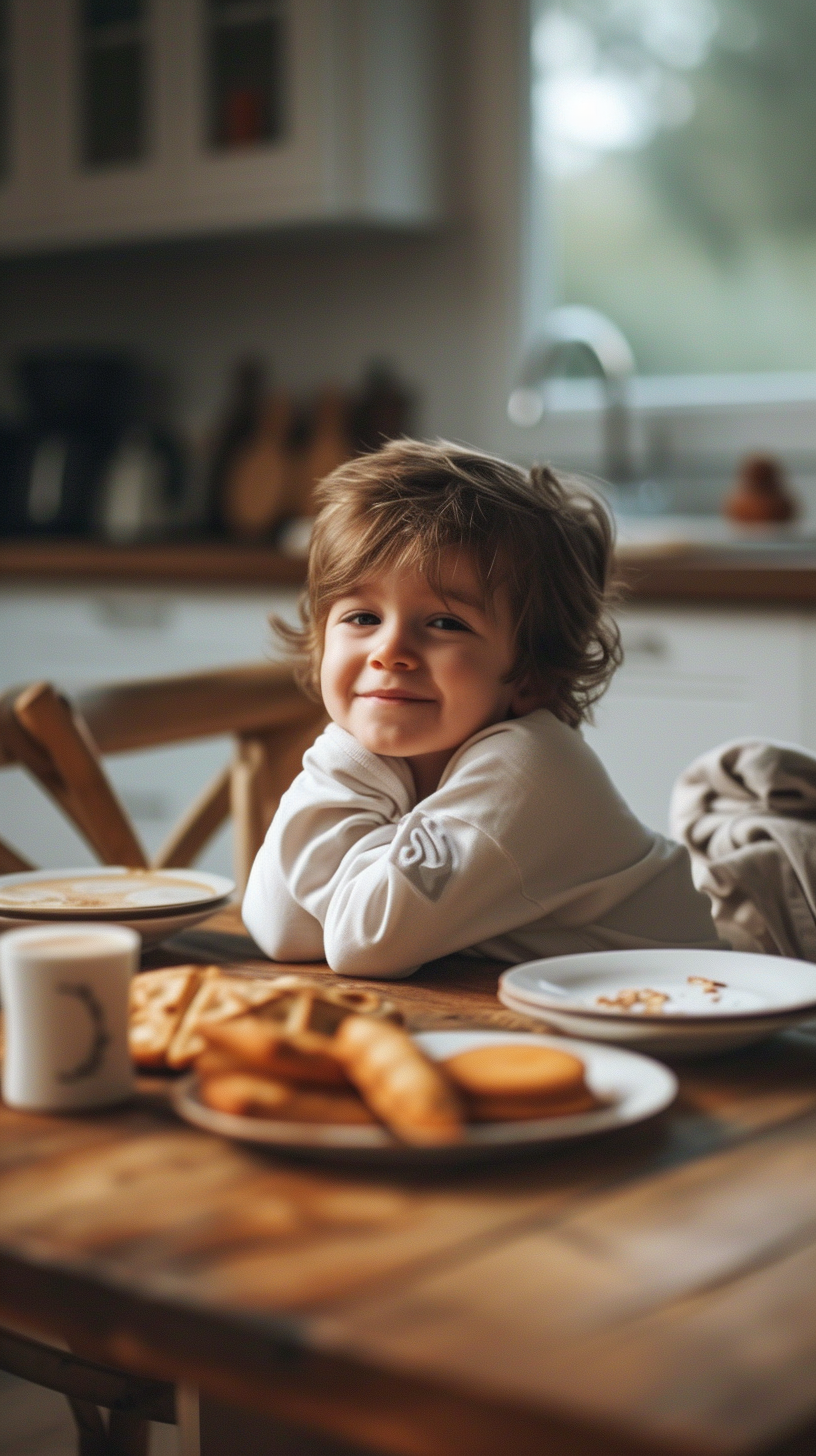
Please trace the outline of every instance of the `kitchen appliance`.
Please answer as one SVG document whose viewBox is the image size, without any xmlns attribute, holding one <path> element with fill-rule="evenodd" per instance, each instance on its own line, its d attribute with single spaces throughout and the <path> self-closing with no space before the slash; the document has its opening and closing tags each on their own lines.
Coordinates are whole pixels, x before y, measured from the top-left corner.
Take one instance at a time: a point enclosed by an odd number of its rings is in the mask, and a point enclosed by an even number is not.
<svg viewBox="0 0 816 1456">
<path fill-rule="evenodd" d="M 62 350 L 30 354 L 17 361 L 16 378 L 24 406 L 24 419 L 10 447 L 0 452 L 2 495 L 0 518 L 5 535 L 81 535 L 91 531 L 95 500 L 106 467 L 123 434 L 138 416 L 142 394 L 139 368 L 126 356 L 112 352 Z"/>
</svg>

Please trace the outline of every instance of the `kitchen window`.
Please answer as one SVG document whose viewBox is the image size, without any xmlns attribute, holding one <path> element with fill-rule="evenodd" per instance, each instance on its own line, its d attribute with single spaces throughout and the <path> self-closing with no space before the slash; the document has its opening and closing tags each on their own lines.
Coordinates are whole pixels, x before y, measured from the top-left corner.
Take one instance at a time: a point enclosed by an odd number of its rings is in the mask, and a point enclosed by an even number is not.
<svg viewBox="0 0 816 1456">
<path fill-rule="evenodd" d="M 532 161 L 537 205 L 534 211 L 531 330 L 553 304 L 591 305 L 616 323 L 630 343 L 647 404 L 719 397 L 725 401 L 816 398 L 816 7 L 811 0 L 535 0 L 532 23 Z"/>
</svg>

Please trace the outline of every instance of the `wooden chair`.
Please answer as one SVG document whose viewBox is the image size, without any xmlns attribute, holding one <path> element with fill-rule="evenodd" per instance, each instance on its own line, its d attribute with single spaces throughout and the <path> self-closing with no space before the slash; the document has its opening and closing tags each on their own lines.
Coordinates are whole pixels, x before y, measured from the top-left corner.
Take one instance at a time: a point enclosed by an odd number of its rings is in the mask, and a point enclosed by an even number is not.
<svg viewBox="0 0 816 1456">
<path fill-rule="evenodd" d="M 108 686 L 81 693 L 71 702 L 51 684 L 42 682 L 6 693 L 0 701 L 0 768 L 14 764 L 25 767 L 73 823 L 103 863 L 144 867 L 148 862 L 137 835 L 103 768 L 102 756 L 230 734 L 237 744 L 233 761 L 199 795 L 152 861 L 156 867 L 189 866 L 231 812 L 234 820 L 235 876 L 241 889 L 281 795 L 298 770 L 302 755 L 325 723 L 325 711 L 298 689 L 289 666 L 262 664 Z M 0 841 L 0 874 L 34 867 L 11 846 Z"/>
<path fill-rule="evenodd" d="M 0 1329 L 0 1369 L 36 1384 L 63 1394 L 68 1401 L 77 1427 L 79 1456 L 148 1456 L 149 1421 L 176 1424 L 175 1390 L 171 1384 L 158 1380 L 137 1377 L 78 1357 L 62 1349 L 34 1340 L 15 1331 Z M 108 1412 L 106 1421 L 100 1413 L 100 1406 Z"/>
<path fill-rule="evenodd" d="M 234 760 L 199 795 L 153 860 L 154 866 L 189 866 L 229 814 L 234 815 L 235 877 L 242 889 L 279 799 L 299 769 L 302 756 L 325 722 L 324 710 L 299 691 L 289 668 L 277 665 L 255 665 L 117 685 L 82 692 L 72 702 L 44 681 L 6 694 L 0 701 L 0 768 L 21 764 L 74 824 L 103 863 L 144 867 L 148 862 L 135 831 L 106 774 L 102 756 L 232 733 L 235 740 Z M 77 1424 L 80 1456 L 146 1456 L 150 1420 L 175 1421 L 173 1387 L 94 1364 L 10 1330 L 0 1329 L 0 1369 L 65 1394 Z M 0 874 L 33 868 L 18 852 L 0 840 Z M 97 1407 L 110 1411 L 105 1424 Z"/>
</svg>

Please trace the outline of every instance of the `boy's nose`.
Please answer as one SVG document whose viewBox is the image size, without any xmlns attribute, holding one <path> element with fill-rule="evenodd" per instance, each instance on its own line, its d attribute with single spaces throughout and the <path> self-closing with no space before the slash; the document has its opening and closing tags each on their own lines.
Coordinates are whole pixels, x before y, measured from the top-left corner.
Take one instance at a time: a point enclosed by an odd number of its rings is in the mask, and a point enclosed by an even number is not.
<svg viewBox="0 0 816 1456">
<path fill-rule="evenodd" d="M 405 635 L 399 628 L 395 627 L 380 634 L 372 647 L 370 658 L 371 666 L 384 670 L 413 670 L 417 665 L 417 657 Z"/>
</svg>

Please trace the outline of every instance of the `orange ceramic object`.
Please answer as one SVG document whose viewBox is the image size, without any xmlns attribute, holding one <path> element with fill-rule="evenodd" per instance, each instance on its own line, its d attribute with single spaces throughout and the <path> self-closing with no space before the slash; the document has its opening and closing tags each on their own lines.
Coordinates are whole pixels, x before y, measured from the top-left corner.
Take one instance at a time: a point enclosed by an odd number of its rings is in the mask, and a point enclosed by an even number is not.
<svg viewBox="0 0 816 1456">
<path fill-rule="evenodd" d="M 782 523 L 792 520 L 797 513 L 797 505 L 788 485 L 785 474 L 779 462 L 772 457 L 758 454 L 746 457 L 739 468 L 733 489 L 723 502 L 723 512 L 730 520 L 744 524 Z"/>
</svg>

